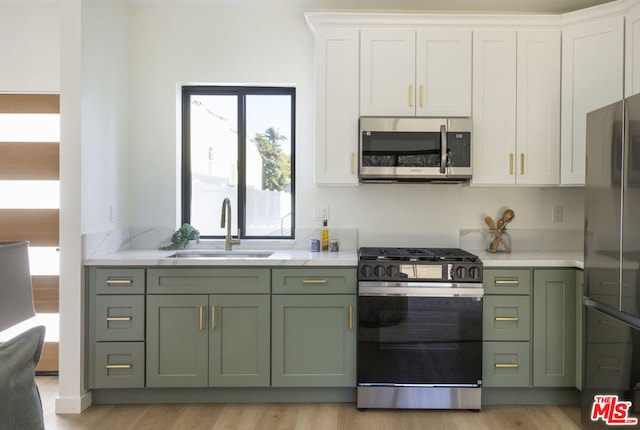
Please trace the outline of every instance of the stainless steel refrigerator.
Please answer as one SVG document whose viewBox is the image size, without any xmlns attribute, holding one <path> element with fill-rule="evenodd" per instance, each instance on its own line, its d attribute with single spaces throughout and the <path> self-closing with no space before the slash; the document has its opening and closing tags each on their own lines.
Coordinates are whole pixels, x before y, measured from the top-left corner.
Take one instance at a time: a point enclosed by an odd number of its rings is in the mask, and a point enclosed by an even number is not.
<svg viewBox="0 0 640 430">
<path fill-rule="evenodd" d="M 629 425 L 640 415 L 640 186 L 640 94 L 589 113 L 587 119 L 585 210 L 584 310 L 583 337 L 582 412 L 581 423 L 583 428 L 608 428 L 612 425 Z"/>
</svg>

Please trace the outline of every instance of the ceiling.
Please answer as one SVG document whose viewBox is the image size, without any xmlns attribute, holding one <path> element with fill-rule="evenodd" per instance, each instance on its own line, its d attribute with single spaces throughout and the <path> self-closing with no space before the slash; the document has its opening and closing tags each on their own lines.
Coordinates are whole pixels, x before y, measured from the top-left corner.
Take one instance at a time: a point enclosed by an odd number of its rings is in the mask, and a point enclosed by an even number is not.
<svg viewBox="0 0 640 430">
<path fill-rule="evenodd" d="M 565 13 L 609 2 L 613 0 L 129 0 L 130 3 L 139 4 L 185 4 L 206 6 L 243 7 L 263 7 L 267 5 L 277 7 L 288 7 L 306 9 L 348 11 L 410 11 L 433 12 L 483 12 L 506 13 L 510 12 L 525 13 Z"/>
<path fill-rule="evenodd" d="M 184 5 L 234 7 L 263 7 L 267 6 L 294 8 L 313 10 L 357 11 L 386 11 L 459 12 L 504 13 L 514 12 L 519 13 L 564 13 L 610 2 L 614 0 L 126 0 L 133 4 Z M 5 4 L 21 5 L 34 4 L 54 4 L 64 0 L 0 0 L 0 5 Z"/>
</svg>

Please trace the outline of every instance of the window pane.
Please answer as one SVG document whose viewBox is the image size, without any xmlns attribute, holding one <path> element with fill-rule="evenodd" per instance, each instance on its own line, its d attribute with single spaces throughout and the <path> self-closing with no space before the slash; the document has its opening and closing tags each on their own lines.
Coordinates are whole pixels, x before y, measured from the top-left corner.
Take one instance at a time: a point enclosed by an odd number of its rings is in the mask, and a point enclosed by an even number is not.
<svg viewBox="0 0 640 430">
<path fill-rule="evenodd" d="M 292 209 L 291 170 L 292 125 L 291 95 L 247 95 L 246 103 L 246 236 L 291 236 Z"/>
<path fill-rule="evenodd" d="M 220 227 L 221 208 L 223 200 L 228 197 L 231 201 L 233 215 L 232 220 L 232 234 L 237 234 L 237 222 L 238 182 L 238 145 L 237 116 L 238 108 L 236 96 L 224 95 L 193 95 L 190 104 L 190 133 L 192 194 L 191 199 L 191 224 L 198 229 L 203 236 L 217 236 L 226 234 L 226 230 Z"/>
<path fill-rule="evenodd" d="M 22 181 L 4 180 L 0 180 L 0 209 L 59 209 L 59 181 L 30 181 L 26 180 Z"/>
<path fill-rule="evenodd" d="M 60 123 L 59 114 L 0 114 L 0 141 L 7 142 L 59 142 L 60 138 Z"/>
</svg>

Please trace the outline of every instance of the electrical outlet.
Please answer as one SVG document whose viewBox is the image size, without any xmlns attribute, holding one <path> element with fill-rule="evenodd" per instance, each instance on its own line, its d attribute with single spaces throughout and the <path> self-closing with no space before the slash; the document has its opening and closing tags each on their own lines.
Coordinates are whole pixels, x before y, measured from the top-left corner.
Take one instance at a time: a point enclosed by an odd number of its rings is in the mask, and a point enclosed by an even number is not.
<svg viewBox="0 0 640 430">
<path fill-rule="evenodd" d="M 328 221 L 329 213 L 329 208 L 330 207 L 327 206 L 323 207 L 316 207 L 314 211 L 314 219 L 320 221 L 327 219 Z"/>
<path fill-rule="evenodd" d="M 559 206 L 556 206 L 552 207 L 552 222 L 555 223 L 562 223 L 563 221 L 563 207 Z"/>
</svg>

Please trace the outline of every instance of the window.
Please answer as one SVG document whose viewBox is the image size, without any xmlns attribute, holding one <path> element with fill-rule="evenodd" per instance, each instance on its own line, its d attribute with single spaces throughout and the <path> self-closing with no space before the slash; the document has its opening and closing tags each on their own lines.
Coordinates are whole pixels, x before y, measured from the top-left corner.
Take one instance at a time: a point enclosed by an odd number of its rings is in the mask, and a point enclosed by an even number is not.
<svg viewBox="0 0 640 430">
<path fill-rule="evenodd" d="M 220 226 L 222 203 L 225 198 L 229 198 L 232 210 L 232 234 L 245 238 L 293 238 L 295 229 L 294 157 L 295 139 L 295 88 L 273 87 L 185 86 L 182 91 L 182 222 L 191 224 L 200 231 L 202 238 L 220 238 L 225 236 L 226 229 Z"/>
</svg>

